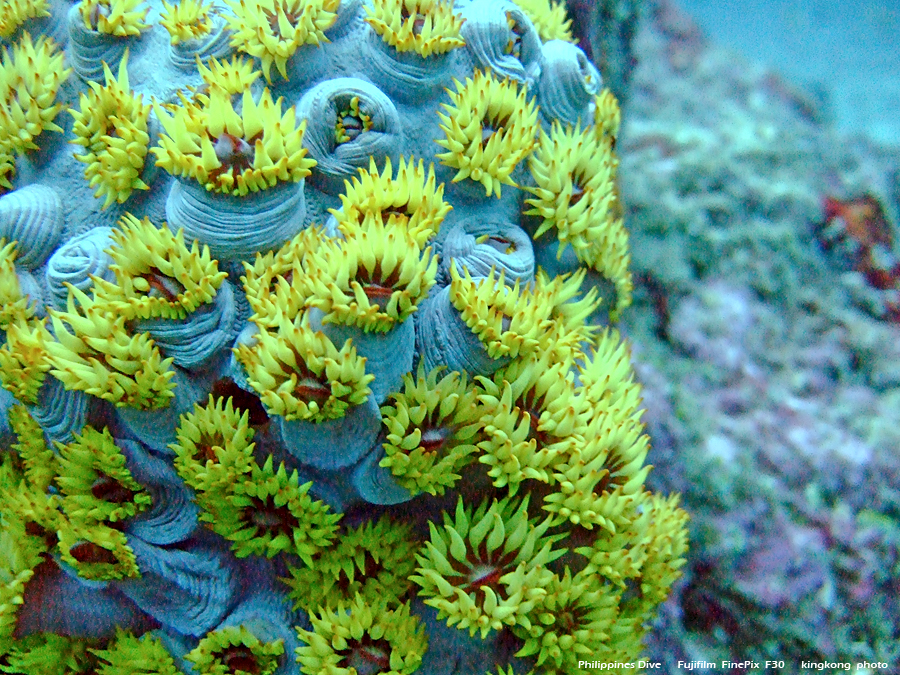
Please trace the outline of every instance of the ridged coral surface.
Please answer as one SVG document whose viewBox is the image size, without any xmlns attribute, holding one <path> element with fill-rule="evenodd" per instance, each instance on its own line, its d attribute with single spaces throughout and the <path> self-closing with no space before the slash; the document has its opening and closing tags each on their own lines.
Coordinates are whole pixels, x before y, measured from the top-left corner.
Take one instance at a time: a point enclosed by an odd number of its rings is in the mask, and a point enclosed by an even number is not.
<svg viewBox="0 0 900 675">
<path fill-rule="evenodd" d="M 216 5 L 115 0 L 49 0 L 45 18 L 38 3 L 14 5 L 0 89 L 0 257 L 0 671 L 33 673 L 307 675 L 579 673 L 578 660 L 637 662 L 647 624 L 679 573 L 686 550 L 685 515 L 675 502 L 645 490 L 648 449 L 627 347 L 606 323 L 630 303 L 629 254 L 616 181 L 619 109 L 596 75 L 578 48 L 553 39 L 568 36 L 563 7 L 554 4 L 475 1 L 243 0 Z M 570 87 L 541 82 L 565 70 Z M 576 126 L 555 113 L 577 110 Z"/>
</svg>

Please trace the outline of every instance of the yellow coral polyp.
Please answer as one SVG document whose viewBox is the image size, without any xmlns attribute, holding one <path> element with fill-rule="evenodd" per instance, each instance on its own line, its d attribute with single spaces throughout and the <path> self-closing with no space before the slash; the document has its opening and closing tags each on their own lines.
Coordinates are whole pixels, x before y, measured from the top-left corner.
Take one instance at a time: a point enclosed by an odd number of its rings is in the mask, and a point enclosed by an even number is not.
<svg viewBox="0 0 900 675">
<path fill-rule="evenodd" d="M 160 24 L 169 32 L 171 44 L 175 45 L 183 42 L 200 38 L 210 33 L 212 29 L 212 21 L 211 17 L 212 3 L 201 0 L 182 0 L 173 6 L 163 0 L 163 12 L 161 13 Z"/>
<path fill-rule="evenodd" d="M 492 379 L 478 377 L 484 391 L 479 397 L 483 412 L 481 423 L 485 439 L 477 445 L 482 452 L 479 462 L 489 467 L 488 475 L 493 478 L 495 487 L 507 487 L 514 494 L 523 480 L 530 479 L 551 484 L 553 465 L 583 442 L 591 409 L 577 395 L 572 374 L 567 363 L 551 363 L 546 353 L 542 358 L 522 359 L 497 372 Z"/>
<path fill-rule="evenodd" d="M 476 450 L 475 442 L 480 429 L 477 390 L 467 379 L 465 373 L 451 372 L 438 380 L 442 368 L 436 368 L 426 374 L 421 364 L 415 379 L 409 374 L 404 377 L 402 390 L 392 395 L 391 403 L 381 408 L 386 437 L 383 444 L 385 455 L 379 466 L 390 469 L 398 483 L 414 494 L 425 492 L 434 495 L 442 495 L 460 479 L 459 471 L 472 461 L 471 456 Z"/>
<path fill-rule="evenodd" d="M 5 0 L 0 7 L 0 38 L 7 39 L 12 36 L 16 29 L 26 21 L 30 19 L 51 16 L 48 10 L 49 0 Z"/>
<path fill-rule="evenodd" d="M 457 183 L 467 178 L 483 184 L 487 196 L 494 194 L 500 197 L 502 184 L 517 186 L 511 176 L 518 163 L 531 153 L 539 129 L 537 108 L 533 102 L 529 102 L 525 88 L 518 89 L 516 83 L 508 79 L 498 80 L 491 74 L 476 70 L 472 78 L 467 78 L 465 84 L 455 81 L 457 92 L 450 92 L 451 104 L 443 104 L 447 114 L 438 112 L 445 138 L 435 141 L 448 151 L 435 155 L 445 165 L 458 170 L 452 181 Z"/>
<path fill-rule="evenodd" d="M 601 138 L 605 137 L 610 138 L 614 146 L 619 133 L 621 122 L 621 113 L 618 101 L 610 89 L 605 88 L 595 97 L 594 106 L 594 116 L 595 134 Z"/>
<path fill-rule="evenodd" d="M 284 654 L 284 641 L 280 639 L 269 642 L 263 642 L 251 631 L 243 625 L 222 627 L 208 633 L 201 639 L 195 648 L 186 654 L 184 658 L 193 665 L 194 672 L 215 675 L 234 672 L 239 673 L 247 672 L 256 675 L 271 675 L 278 669 L 281 655 Z M 240 664 L 244 667 L 235 667 L 228 657 L 236 652 L 241 654 Z"/>
<path fill-rule="evenodd" d="M 52 375 L 61 381 L 66 389 L 82 391 L 110 402 L 119 407 L 129 406 L 144 409 L 166 407 L 173 395 L 173 358 L 162 359 L 158 348 L 148 334 L 131 335 L 126 328 L 126 316 L 109 314 L 109 307 L 96 301 L 69 284 L 70 292 L 67 311 L 50 310 L 56 342 L 47 343 Z"/>
<path fill-rule="evenodd" d="M 204 66 L 198 56 L 196 60 L 199 74 L 208 86 L 217 86 L 223 89 L 230 95 L 241 94 L 246 90 L 258 79 L 260 72 L 255 70 L 253 61 L 247 59 L 242 56 L 233 55 L 230 62 L 213 58 L 209 60 L 208 66 Z"/>
<path fill-rule="evenodd" d="M 41 37 L 35 43 L 26 31 L 12 49 L 4 48 L 0 76 L 0 150 L 22 154 L 27 150 L 39 149 L 33 140 L 45 130 L 64 131 L 53 121 L 64 105 L 55 101 L 58 89 L 71 73 L 71 68 L 64 68 L 64 56 L 52 39 Z"/>
<path fill-rule="evenodd" d="M 87 165 L 84 174 L 96 197 L 105 199 L 102 208 L 106 208 L 114 202 L 123 203 L 135 189 L 146 190 L 150 187 L 140 179 L 149 147 L 148 120 L 151 106 L 143 103 L 143 96 L 135 96 L 130 89 L 127 68 L 128 52 L 127 48 L 118 69 L 118 78 L 114 77 L 107 64 L 103 63 L 106 80 L 105 86 L 89 81 L 90 91 L 80 96 L 80 110 L 68 110 L 74 119 L 73 129 L 74 139 L 70 142 L 84 147 L 84 154 L 75 154 L 76 159 Z"/>
<path fill-rule="evenodd" d="M 610 312 L 613 319 L 630 304 L 633 284 L 629 269 L 628 234 L 625 228 L 616 179 L 618 160 L 613 150 L 614 137 L 610 134 L 618 124 L 614 116 L 600 124 L 609 126 L 610 133 L 600 133 L 595 129 L 564 128 L 555 121 L 549 134 L 541 130 L 541 142 L 528 162 L 536 186 L 527 188 L 535 196 L 525 200 L 532 208 L 525 213 L 543 219 L 533 236 L 535 239 L 554 228 L 559 243 L 557 254 L 558 259 L 570 244 L 580 261 L 598 272 L 615 285 L 617 296 L 616 304 Z"/>
<path fill-rule="evenodd" d="M 106 581 L 141 577 L 134 552 L 128 544 L 126 535 L 121 531 L 105 524 L 73 522 L 63 519 L 58 532 L 60 558 L 72 567 L 81 578 L 96 581 Z"/>
<path fill-rule="evenodd" d="M 307 44 L 316 45 L 328 40 L 324 32 L 336 22 L 339 0 L 226 0 L 226 4 L 233 10 L 233 15 L 225 15 L 232 32 L 231 46 L 260 59 L 266 79 L 271 82 L 270 73 L 273 63 L 283 78 L 288 79 L 286 64 L 300 46 Z"/>
<path fill-rule="evenodd" d="M 215 398 L 211 393 L 206 405 L 195 404 L 193 411 L 181 415 L 176 432 L 176 442 L 168 446 L 175 454 L 174 467 L 185 482 L 195 490 L 209 490 L 224 487 L 250 472 L 253 464 L 253 430 L 249 425 L 249 415 L 246 411 L 242 414 L 234 408 L 232 399 Z"/>
<path fill-rule="evenodd" d="M 82 0 L 79 5 L 81 16 L 86 30 L 94 30 L 104 34 L 113 35 L 121 37 L 136 36 L 146 29 L 150 27 L 145 21 L 150 8 L 138 9 L 144 0 Z"/>
<path fill-rule="evenodd" d="M 385 675 L 411 675 L 418 670 L 428 646 L 428 640 L 424 627 L 416 616 L 412 614 L 408 602 L 395 609 L 388 609 L 383 602 L 368 603 L 358 594 L 348 603 L 341 603 L 335 608 L 323 608 L 309 614 L 312 631 L 297 627 L 297 634 L 301 644 L 296 650 L 300 671 L 307 675 L 349 675 L 361 672 L 381 673 Z M 365 671 L 343 665 L 348 662 L 367 664 Z M 368 664 L 379 664 L 376 668 L 368 669 Z"/>
<path fill-rule="evenodd" d="M 443 198 L 444 184 L 437 184 L 432 165 L 426 174 L 422 159 L 417 166 L 412 158 L 405 162 L 402 157 L 395 177 L 389 156 L 380 174 L 372 158 L 368 170 L 360 169 L 359 176 L 353 178 L 352 183 L 345 181 L 345 192 L 341 196 L 342 210 L 331 210 L 342 232 L 350 225 L 360 226 L 367 217 L 373 217 L 388 225 L 398 224 L 403 225 L 419 246 L 424 246 L 426 242 L 436 235 L 441 223 L 452 208 Z"/>
<path fill-rule="evenodd" d="M 301 608 L 307 612 L 318 611 L 322 608 L 336 609 L 340 603 L 351 602 L 358 593 L 368 604 L 385 603 L 390 609 L 401 605 L 412 583 L 409 578 L 415 567 L 415 554 L 419 543 L 411 526 L 384 516 L 377 521 L 371 520 L 357 527 L 342 529 L 334 546 L 323 550 L 315 556 L 311 566 L 288 567 L 291 578 L 281 579 L 291 590 L 289 597 L 294 600 L 294 609 Z"/>
<path fill-rule="evenodd" d="M 278 182 L 297 182 L 307 177 L 316 161 L 306 158 L 307 151 L 302 142 L 307 120 L 297 124 L 293 105 L 282 115 L 282 98 L 273 101 L 270 91 L 265 88 L 257 103 L 249 89 L 243 92 L 239 114 L 234 108 L 230 93 L 220 86 L 209 86 L 209 95 L 198 95 L 199 104 L 180 96 L 183 106 L 168 106 L 171 114 L 158 104 L 154 104 L 154 110 L 165 131 L 160 138 L 160 145 L 151 149 L 157 157 L 156 164 L 172 174 L 194 179 L 208 190 L 238 196 L 272 187 Z"/>
<path fill-rule="evenodd" d="M 553 228 L 560 243 L 557 252 L 558 259 L 569 244 L 577 253 L 586 251 L 592 243 L 600 239 L 608 228 L 607 218 L 617 197 L 615 189 L 615 174 L 618 163 L 610 144 L 597 139 L 590 129 L 563 129 L 559 123 L 554 123 L 550 133 L 541 132 L 540 144 L 531 157 L 529 163 L 535 186 L 527 189 L 535 196 L 525 200 L 532 207 L 526 214 L 540 216 L 543 220 L 534 235 L 535 239 Z"/>
<path fill-rule="evenodd" d="M 130 213 L 126 213 L 111 234 L 112 244 L 107 251 L 114 263 L 109 267 L 116 274 L 116 284 L 99 278 L 93 279 L 96 298 L 107 304 L 109 309 L 122 314 L 126 319 L 141 318 L 158 318 L 181 319 L 201 305 L 212 301 L 228 273 L 218 271 L 218 262 L 211 258 L 207 245 L 201 248 L 196 239 L 188 250 L 181 230 L 174 234 L 166 227 L 157 228 L 147 217 L 140 221 Z"/>
<path fill-rule="evenodd" d="M 88 425 L 79 434 L 73 433 L 74 440 L 68 444 L 56 443 L 59 454 L 59 475 L 56 482 L 63 494 L 63 508 L 67 517 L 82 523 L 93 521 L 99 523 L 113 523 L 134 517 L 150 508 L 152 501 L 150 493 L 136 481 L 127 466 L 124 456 L 107 428 L 100 431 Z M 112 495 L 110 499 L 102 498 L 105 494 Z"/>
<path fill-rule="evenodd" d="M 559 489 L 545 498 L 544 509 L 554 515 L 557 523 L 566 521 L 590 530 L 596 525 L 613 533 L 623 521 L 623 515 L 628 507 L 643 490 L 643 485 L 651 466 L 643 465 L 650 445 L 639 419 L 641 412 L 634 413 L 599 405 L 584 435 L 585 442 L 564 455 L 554 467 L 554 478 Z"/>
<path fill-rule="evenodd" d="M 307 252 L 315 251 L 324 235 L 320 227 L 310 226 L 302 231 L 276 252 L 258 253 L 253 265 L 244 261 L 245 275 L 241 277 L 246 297 L 255 314 L 250 319 L 259 325 L 269 327 L 277 327 L 282 318 L 292 322 L 306 307 L 307 297 L 301 279 L 306 274 L 303 269 L 303 259 Z"/>
<path fill-rule="evenodd" d="M 347 340 L 340 350 L 322 333 L 310 329 L 308 314 L 303 314 L 292 322 L 283 319 L 275 333 L 261 327 L 256 336 L 257 343 L 253 346 L 241 345 L 234 352 L 247 371 L 249 383 L 257 393 L 269 413 L 281 416 L 288 420 L 305 420 L 316 422 L 343 417 L 350 406 L 363 404 L 371 393 L 368 386 L 375 377 L 365 373 L 365 358 L 358 356 L 351 340 Z"/>
<path fill-rule="evenodd" d="M 446 619 L 448 625 L 485 638 L 490 631 L 518 625 L 527 628 L 530 624 L 527 615 L 534 610 L 545 596 L 554 575 L 547 568 L 548 564 L 563 554 L 564 550 L 553 551 L 552 545 L 560 536 L 546 536 L 549 518 L 539 523 L 528 518 L 528 499 L 495 501 L 488 506 L 486 500 L 476 509 L 465 506 L 460 497 L 453 518 L 445 511 L 442 527 L 429 522 L 430 538 L 416 557 L 419 565 L 412 580 L 421 587 L 419 594 L 426 604 L 438 610 L 438 619 Z"/>
<path fill-rule="evenodd" d="M 15 266 L 17 241 L 6 243 L 4 239 L 0 238 L 0 330 L 8 330 L 12 324 L 29 319 L 34 315 L 34 309 L 27 296 L 23 296 L 16 272 Z"/>
<path fill-rule="evenodd" d="M 594 408 L 606 407 L 618 409 L 628 415 L 636 412 L 641 401 L 640 388 L 634 379 L 630 350 L 626 342 L 622 340 L 618 332 L 607 328 L 593 340 L 589 350 L 577 365 L 579 373 L 580 387 L 580 395 Z"/>
<path fill-rule="evenodd" d="M 617 596 L 606 587 L 597 584 L 594 578 L 588 574 L 572 575 L 567 567 L 563 575 L 555 577 L 549 587 L 547 595 L 537 610 L 528 631 L 517 629 L 513 631 L 526 642 L 516 655 L 520 657 L 536 656 L 536 666 L 546 668 L 546 672 L 573 673 L 579 672 L 578 662 L 589 659 L 603 649 L 610 641 L 610 629 L 617 615 Z"/>
<path fill-rule="evenodd" d="M 326 241 L 304 261 L 308 269 L 315 270 L 304 279 L 308 294 L 308 305 L 322 310 L 325 314 L 323 321 L 359 327 L 368 332 L 386 332 L 409 317 L 417 308 L 435 282 L 438 262 L 430 247 L 422 249 L 402 222 L 394 221 L 385 224 L 381 217 L 368 216 L 361 225 L 343 224 L 345 239 Z"/>
<path fill-rule="evenodd" d="M 548 0 L 514 0 L 515 4 L 519 6 L 533 23 L 542 41 L 546 42 L 552 40 L 562 40 L 573 43 L 578 43 L 571 30 L 572 20 L 567 17 L 565 3 Z"/>
<path fill-rule="evenodd" d="M 460 276 L 455 263 L 451 267 L 450 302 L 459 312 L 462 319 L 483 344 L 491 358 L 526 356 L 534 352 L 541 344 L 543 338 L 552 326 L 551 315 L 554 308 L 554 294 L 552 290 L 536 286 L 532 288 L 523 287 L 518 280 L 513 288 L 505 285 L 505 275 L 502 271 L 496 276 L 493 268 L 487 277 L 472 279 L 467 269 L 463 269 L 466 276 Z"/>
<path fill-rule="evenodd" d="M 367 16 L 366 20 L 383 40 L 399 52 L 414 51 L 423 57 L 428 57 L 433 54 L 442 54 L 466 44 L 460 35 L 464 19 L 453 11 L 453 3 L 445 0 L 375 0 L 371 5 L 366 5 Z"/>
<path fill-rule="evenodd" d="M 7 333 L 7 341 L 0 349 L 0 384 L 9 391 L 20 401 L 33 405 L 37 403 L 37 394 L 45 378 L 46 373 L 51 367 L 47 357 L 47 344 L 54 339 L 45 326 L 46 320 L 42 319 L 38 321 L 18 321 L 9 326 Z"/>
</svg>

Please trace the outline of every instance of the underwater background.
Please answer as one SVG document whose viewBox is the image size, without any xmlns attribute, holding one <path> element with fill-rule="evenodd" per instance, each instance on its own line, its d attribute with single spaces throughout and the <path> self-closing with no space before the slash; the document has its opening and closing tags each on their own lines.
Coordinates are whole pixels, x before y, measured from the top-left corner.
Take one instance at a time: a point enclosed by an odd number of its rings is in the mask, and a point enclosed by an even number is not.
<svg viewBox="0 0 900 675">
<path fill-rule="evenodd" d="M 0 556 L 0 672 L 38 674 L 276 673 L 513 675 L 598 672 L 597 663 L 652 661 L 660 672 L 748 672 L 703 662 L 778 661 L 768 672 L 857 672 L 900 673 L 900 260 L 896 243 L 900 193 L 900 93 L 897 10 L 876 3 L 571 0 L 563 16 L 555 3 L 409 0 L 246 0 L 193 22 L 162 2 L 50 0 L 47 17 L 26 15 L 36 0 L 14 0 L 0 21 L 7 92 L 0 115 L 0 229 L 5 240 L 0 277 L 4 419 Z M 251 31 L 221 18 L 248 6 L 267 18 Z M 273 162 L 257 170 L 252 150 L 262 138 Z M 39 46 L 15 63 L 25 31 Z M 95 40 L 104 21 L 123 34 Z M 45 88 L 26 105 L 30 77 Z M 38 39 L 54 39 L 65 60 Z"/>
<path fill-rule="evenodd" d="M 786 660 L 775 672 L 814 672 L 808 662 L 846 664 L 851 672 L 898 672 L 900 612 L 897 601 L 900 533 L 900 467 L 897 284 L 897 218 L 900 205 L 900 129 L 898 125 L 897 8 L 896 3 L 768 2 L 719 3 L 685 0 L 652 4 L 634 41 L 637 64 L 623 118 L 621 175 L 637 280 L 634 307 L 622 319 L 633 345 L 653 444 L 649 482 L 659 489 L 679 490 L 690 515 L 691 547 L 684 576 L 663 608 L 650 651 L 673 672 L 682 672 L 676 661 Z M 856 670 L 864 662 L 880 661 L 887 667 Z M 691 672 L 723 672 L 697 667 Z"/>
</svg>

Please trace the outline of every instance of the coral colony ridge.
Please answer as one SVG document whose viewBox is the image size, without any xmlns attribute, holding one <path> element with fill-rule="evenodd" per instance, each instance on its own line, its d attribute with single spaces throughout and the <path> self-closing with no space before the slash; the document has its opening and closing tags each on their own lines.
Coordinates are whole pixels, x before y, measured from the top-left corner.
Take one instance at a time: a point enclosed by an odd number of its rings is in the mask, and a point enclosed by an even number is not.
<svg viewBox="0 0 900 675">
<path fill-rule="evenodd" d="M 584 672 L 577 662 L 638 663 L 646 627 L 684 564 L 686 515 L 672 499 L 645 491 L 648 444 L 627 347 L 606 323 L 630 304 L 629 252 L 616 183 L 619 106 L 572 37 L 564 6 L 542 0 L 370 0 L 184 0 L 176 4 L 122 0 L 11 0 L 0 8 L 0 185 L 0 371 L 3 451 L 0 474 L 0 672 L 55 674 L 512 674 Z"/>
</svg>

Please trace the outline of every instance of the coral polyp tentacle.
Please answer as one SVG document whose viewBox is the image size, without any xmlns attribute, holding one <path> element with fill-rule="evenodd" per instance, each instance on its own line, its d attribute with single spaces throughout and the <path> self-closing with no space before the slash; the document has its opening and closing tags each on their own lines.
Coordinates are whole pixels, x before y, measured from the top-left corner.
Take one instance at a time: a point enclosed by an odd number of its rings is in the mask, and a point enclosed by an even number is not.
<svg viewBox="0 0 900 675">
<path fill-rule="evenodd" d="M 324 32 L 334 24 L 340 0 L 243 0 L 239 1 L 226 0 L 226 4 L 232 9 L 234 15 L 225 15 L 233 33 L 231 41 L 232 46 L 260 60 L 266 79 L 271 82 L 271 68 L 273 63 L 283 78 L 288 79 L 286 63 L 302 45 L 317 45 L 328 40 Z"/>
<path fill-rule="evenodd" d="M 161 15 L 160 23 L 170 35 L 170 40 L 173 45 L 186 41 L 199 39 L 211 32 L 212 28 L 212 21 L 211 16 L 213 9 L 212 3 L 201 0 L 182 0 L 173 6 L 164 0 L 162 1 L 163 11 Z"/>
<path fill-rule="evenodd" d="M 461 15 L 454 13 L 452 3 L 441 0 L 375 0 L 371 5 L 366 7 L 367 16 L 366 20 L 385 42 L 400 52 L 414 51 L 423 57 L 444 53 L 464 45 L 460 32 L 463 22 Z"/>
<path fill-rule="evenodd" d="M 139 318 L 184 318 L 203 304 L 211 302 L 228 274 L 218 271 L 218 262 L 212 259 L 207 245 L 202 247 L 195 240 L 189 249 L 184 241 L 183 232 L 174 233 L 166 227 L 157 227 L 147 218 L 140 220 L 126 212 L 111 235 L 112 245 L 107 251 L 114 263 L 109 267 L 116 275 L 116 283 L 94 278 L 95 295 L 99 301 L 106 304 L 109 310 L 120 313 L 128 319 Z"/>
<path fill-rule="evenodd" d="M 297 648 L 297 660 L 301 665 L 301 672 L 311 675 L 332 672 L 336 673 L 373 672 L 392 673 L 396 675 L 410 675 L 417 670 L 427 649 L 428 641 L 423 626 L 411 612 L 408 602 L 395 609 L 388 609 L 382 602 L 367 603 L 358 594 L 351 602 L 339 604 L 335 609 L 324 608 L 310 614 L 311 630 L 298 628 L 298 635 L 303 644 Z"/>
<path fill-rule="evenodd" d="M 325 313 L 324 322 L 356 326 L 368 332 L 386 332 L 412 315 L 434 284 L 437 272 L 437 259 L 433 256 L 431 247 L 423 247 L 420 243 L 428 229 L 410 232 L 407 219 L 402 213 L 399 217 L 389 216 L 386 223 L 380 209 L 374 214 L 364 215 L 361 222 L 346 219 L 340 226 L 345 238 L 326 241 L 306 258 L 305 263 L 312 272 L 304 278 L 309 304 Z"/>
<path fill-rule="evenodd" d="M 546 42 L 552 40 L 562 40 L 573 43 L 577 42 L 572 33 L 572 20 L 567 17 L 565 3 L 548 0 L 514 0 L 515 4 L 519 6 L 533 23 L 542 41 Z"/>
<path fill-rule="evenodd" d="M 443 198 L 443 184 L 437 184 L 432 165 L 426 174 L 422 160 L 416 165 L 412 157 L 407 162 L 401 158 L 395 177 L 389 156 L 382 171 L 378 172 L 373 158 L 368 170 L 360 169 L 358 177 L 354 177 L 352 182 L 345 182 L 345 192 L 341 195 L 342 209 L 331 211 L 337 221 L 338 227 L 348 235 L 347 228 L 353 226 L 360 227 L 367 218 L 379 219 L 386 225 L 393 223 L 402 224 L 420 247 L 436 235 L 442 222 L 452 208 Z"/>
<path fill-rule="evenodd" d="M 269 413 L 281 416 L 288 420 L 305 420 L 316 422 L 343 417 L 350 406 L 364 404 L 371 392 L 368 386 L 375 377 L 365 374 L 365 359 L 357 355 L 356 349 L 348 339 L 339 350 L 323 333 L 310 328 L 308 314 L 304 313 L 293 321 L 282 319 L 275 332 L 261 327 L 256 336 L 257 343 L 253 346 L 239 345 L 234 352 L 247 371 L 249 383 L 258 393 Z"/>
<path fill-rule="evenodd" d="M 531 625 L 527 616 L 545 596 L 554 574 L 546 566 L 565 552 L 553 549 L 553 544 L 560 539 L 559 535 L 547 535 L 549 518 L 539 523 L 527 518 L 528 498 L 521 500 L 485 501 L 474 510 L 459 500 L 453 517 L 445 513 L 442 527 L 430 522 L 430 538 L 417 556 L 419 567 L 413 581 L 421 587 L 419 594 L 427 604 L 438 609 L 438 618 L 446 618 L 447 624 L 483 638 L 493 630 L 519 625 L 527 629 Z"/>
<path fill-rule="evenodd" d="M 0 69 L 0 152 L 10 156 L 14 153 L 22 154 L 26 151 L 39 149 L 34 140 L 45 130 L 64 131 L 53 121 L 64 106 L 55 100 L 59 89 L 71 72 L 71 68 L 64 68 L 64 56 L 52 39 L 41 37 L 35 42 L 26 31 L 11 49 L 4 47 Z M 12 166 L 5 175 L 15 173 Z"/>
<path fill-rule="evenodd" d="M 308 176 L 316 161 L 306 158 L 307 151 L 302 142 L 306 121 L 296 124 L 294 106 L 282 114 L 282 99 L 273 100 L 269 89 L 264 89 L 257 101 L 248 89 L 244 89 L 238 112 L 229 92 L 221 86 L 209 85 L 208 94 L 199 94 L 195 103 L 181 95 L 182 106 L 168 106 L 169 112 L 157 103 L 153 108 L 165 131 L 161 136 L 159 145 L 151 149 L 157 158 L 156 164 L 174 175 L 194 179 L 208 190 L 239 196 L 273 187 L 277 182 L 297 182 Z"/>
<path fill-rule="evenodd" d="M 79 4 L 79 9 L 85 29 L 98 31 L 103 34 L 112 35 L 120 37 L 136 36 L 151 26 L 145 22 L 150 7 L 141 8 L 142 0 L 82 0 Z"/>
<path fill-rule="evenodd" d="M 107 64 L 103 64 L 107 84 L 103 86 L 89 81 L 90 91 L 80 96 L 80 110 L 69 109 L 74 119 L 73 132 L 75 137 L 71 142 L 83 147 L 83 153 L 74 156 L 87 166 L 83 175 L 95 189 L 94 196 L 104 200 L 102 207 L 106 208 L 114 202 L 123 203 L 135 189 L 148 191 L 149 187 L 141 178 L 150 142 L 148 123 L 151 106 L 143 103 L 142 96 L 135 96 L 130 88 L 127 69 L 128 53 L 127 49 L 119 65 L 118 78 L 114 77 Z"/>
<path fill-rule="evenodd" d="M 462 374 L 455 371 L 444 375 L 439 367 L 426 374 L 421 363 L 416 377 L 404 375 L 402 390 L 392 396 L 390 403 L 381 409 L 386 438 L 384 444 L 385 455 L 379 466 L 390 469 L 398 483 L 412 493 L 425 492 L 434 495 L 441 495 L 456 484 L 460 477 L 457 472 L 471 462 L 480 425 L 477 401 L 478 389 Z"/>
<path fill-rule="evenodd" d="M 215 673 L 244 672 L 256 675 L 272 675 L 278 668 L 285 650 L 283 638 L 269 642 L 262 641 L 247 628 L 242 626 L 225 626 L 210 632 L 200 640 L 196 647 L 185 655 L 185 660 L 191 663 L 196 673 Z"/>
<path fill-rule="evenodd" d="M 126 316 L 111 314 L 108 306 L 89 297 L 71 285 L 67 311 L 50 310 L 56 340 L 47 345 L 53 376 L 60 380 L 67 389 L 85 392 L 118 405 L 149 409 L 164 407 L 174 395 L 172 358 L 163 359 L 158 348 L 147 333 L 131 335 L 126 326 Z"/>
<path fill-rule="evenodd" d="M 307 565 L 312 565 L 313 556 L 330 545 L 336 535 L 340 514 L 332 513 L 326 504 L 309 496 L 311 481 L 301 485 L 296 470 L 289 472 L 283 462 L 275 469 L 271 455 L 262 467 L 254 463 L 249 474 L 224 487 L 216 487 L 198 492 L 197 499 L 203 510 L 199 518 L 215 532 L 232 542 L 232 550 L 239 559 L 251 555 L 272 557 L 283 551 L 298 555 Z"/>
<path fill-rule="evenodd" d="M 309 611 L 319 611 L 323 608 L 336 609 L 342 603 L 346 605 L 358 594 L 369 604 L 383 603 L 390 608 L 400 607 L 412 583 L 409 578 L 415 567 L 415 553 L 419 545 L 410 526 L 385 516 L 376 521 L 367 522 L 361 526 L 343 529 L 335 546 L 322 551 L 314 557 L 312 566 L 289 567 L 290 578 L 281 579 L 291 590 L 290 596 L 294 601 L 294 607 Z"/>
<path fill-rule="evenodd" d="M 453 183 L 468 179 L 481 183 L 487 196 L 495 195 L 500 198 L 502 184 L 517 186 L 511 175 L 518 164 L 531 153 L 538 131 L 538 111 L 533 101 L 528 101 L 526 88 L 519 89 L 510 79 L 499 80 L 489 72 L 475 71 L 474 75 L 463 83 L 456 81 L 456 91 L 450 94 L 452 104 L 443 104 L 446 113 L 438 113 L 445 138 L 435 141 L 447 151 L 436 155 L 441 163 L 457 170 Z"/>
<path fill-rule="evenodd" d="M 181 415 L 176 432 L 176 442 L 169 446 L 175 454 L 174 467 L 185 482 L 195 490 L 209 490 L 223 487 L 249 473 L 252 467 L 254 445 L 251 441 L 255 432 L 249 425 L 249 411 L 241 412 L 235 409 L 233 399 L 215 398 L 211 393 L 205 405 L 195 404 L 193 411 Z"/>
</svg>

